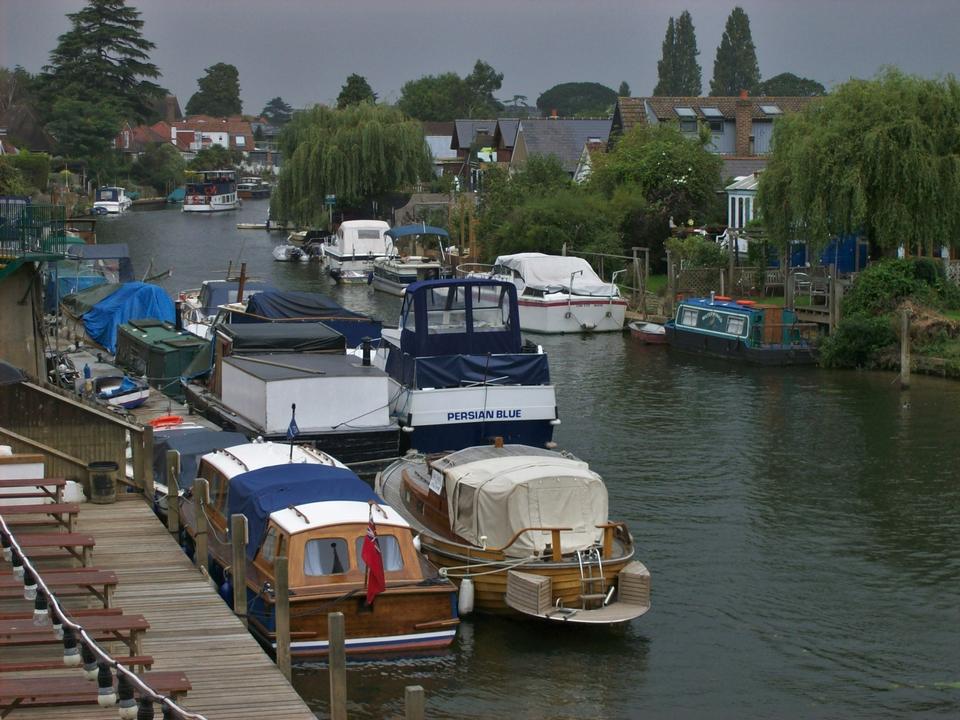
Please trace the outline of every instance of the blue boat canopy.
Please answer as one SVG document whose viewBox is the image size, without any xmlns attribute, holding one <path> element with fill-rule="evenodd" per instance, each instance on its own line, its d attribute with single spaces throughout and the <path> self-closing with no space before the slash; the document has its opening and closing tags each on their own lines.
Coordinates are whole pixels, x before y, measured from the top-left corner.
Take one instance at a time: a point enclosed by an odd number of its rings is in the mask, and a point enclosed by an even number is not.
<svg viewBox="0 0 960 720">
<path fill-rule="evenodd" d="M 239 513 L 245 515 L 248 521 L 247 557 L 252 560 L 262 542 L 271 513 L 292 506 L 323 501 L 338 501 L 383 502 L 375 492 L 351 470 L 314 463 L 293 463 L 266 467 L 238 475 L 230 480 L 227 500 L 228 516 Z"/>
<path fill-rule="evenodd" d="M 385 235 L 393 239 L 416 235 L 437 235 L 449 238 L 449 234 L 445 229 L 434 226 L 428 226 L 424 224 L 412 224 L 410 225 L 399 226 L 386 231 Z"/>
<path fill-rule="evenodd" d="M 155 285 L 139 282 L 131 282 L 119 286 L 116 290 L 96 304 L 82 316 L 84 327 L 91 339 L 112 353 L 116 353 L 117 333 L 119 325 L 135 319 L 154 319 L 173 323 L 175 319 L 175 308 L 173 302 L 163 289 Z"/>
<path fill-rule="evenodd" d="M 320 293 L 269 290 L 256 294 L 249 299 L 245 314 L 234 313 L 231 320 L 232 323 L 244 323 L 270 321 L 301 322 L 321 322 L 329 328 L 344 336 L 348 345 L 352 347 L 358 346 L 364 337 L 378 339 L 381 334 L 382 323 L 365 314 L 346 309 L 329 297 Z"/>
<path fill-rule="evenodd" d="M 156 480 L 163 484 L 168 484 L 166 454 L 170 450 L 177 450 L 180 455 L 180 466 L 179 487 L 182 491 L 190 488 L 195 480 L 200 457 L 215 450 L 236 446 L 247 442 L 247 437 L 240 433 L 202 428 L 182 428 L 177 427 L 169 429 L 158 429 L 154 434 L 153 469 Z"/>
</svg>

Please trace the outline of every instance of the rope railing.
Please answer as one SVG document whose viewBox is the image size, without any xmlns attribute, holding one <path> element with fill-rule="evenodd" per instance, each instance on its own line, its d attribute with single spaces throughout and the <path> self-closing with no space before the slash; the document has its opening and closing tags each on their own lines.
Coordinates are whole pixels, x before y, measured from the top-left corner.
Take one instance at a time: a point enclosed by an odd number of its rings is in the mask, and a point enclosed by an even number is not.
<svg viewBox="0 0 960 720">
<path fill-rule="evenodd" d="M 207 720 L 205 716 L 185 710 L 170 698 L 154 690 L 132 671 L 100 647 L 81 625 L 71 620 L 20 546 L 2 515 L 0 515 L 0 537 L 4 559 L 12 564 L 14 577 L 24 583 L 24 598 L 35 602 L 33 618 L 34 625 L 41 626 L 49 622 L 56 637 L 64 641 L 64 666 L 73 667 L 82 666 L 86 679 L 98 681 L 98 704 L 103 707 L 118 706 L 121 720 L 133 720 L 139 716 L 153 717 L 153 703 L 160 703 L 164 718 L 177 717 L 186 720 Z M 118 685 L 114 691 L 111 668 L 117 673 Z M 139 704 L 134 699 L 135 688 L 140 692 Z"/>
</svg>

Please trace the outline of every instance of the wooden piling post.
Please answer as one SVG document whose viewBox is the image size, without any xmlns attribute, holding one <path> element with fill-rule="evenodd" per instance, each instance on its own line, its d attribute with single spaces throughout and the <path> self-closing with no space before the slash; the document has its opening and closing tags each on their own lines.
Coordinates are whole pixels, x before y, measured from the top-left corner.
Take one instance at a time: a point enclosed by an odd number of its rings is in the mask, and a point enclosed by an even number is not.
<svg viewBox="0 0 960 720">
<path fill-rule="evenodd" d="M 910 331 L 910 319 L 908 310 L 905 307 L 901 312 L 900 353 L 900 384 L 901 390 L 909 389 L 911 368 Z"/>
<path fill-rule="evenodd" d="M 166 472 L 168 493 L 167 494 L 167 529 L 172 534 L 178 534 L 180 529 L 179 479 L 180 471 L 180 453 L 175 450 L 169 450 L 166 455 Z"/>
<path fill-rule="evenodd" d="M 246 627 L 248 623 L 247 612 L 246 565 L 247 517 L 242 514 L 232 514 L 231 519 L 232 569 L 233 599 L 233 612 L 238 616 Z"/>
<path fill-rule="evenodd" d="M 425 699 L 423 687 L 418 684 L 413 686 L 406 686 L 405 691 L 405 720 L 423 720 L 425 716 Z"/>
<path fill-rule="evenodd" d="M 347 716 L 346 708 L 347 692 L 346 686 L 345 635 L 344 616 L 342 612 L 335 612 L 328 615 L 329 665 L 330 689 L 330 714 L 331 720 L 346 720 Z"/>
<path fill-rule="evenodd" d="M 208 481 L 203 478 L 199 478 L 194 482 L 193 493 L 195 508 L 196 533 L 195 538 L 195 554 L 194 561 L 196 566 L 205 576 L 208 572 L 208 523 L 206 513 L 206 507 L 209 502 L 209 488 Z"/>
<path fill-rule="evenodd" d="M 281 555 L 276 558 L 275 565 L 275 577 L 276 581 L 275 596 L 275 616 L 276 658 L 277 666 L 288 681 L 292 679 L 290 640 L 290 620 L 288 559 L 286 555 Z"/>
<path fill-rule="evenodd" d="M 153 462 L 154 428 L 150 425 L 144 425 L 141 437 L 141 460 L 140 467 L 135 470 L 140 476 L 138 485 L 142 490 L 146 499 L 152 505 L 155 499 L 153 467 Z"/>
</svg>

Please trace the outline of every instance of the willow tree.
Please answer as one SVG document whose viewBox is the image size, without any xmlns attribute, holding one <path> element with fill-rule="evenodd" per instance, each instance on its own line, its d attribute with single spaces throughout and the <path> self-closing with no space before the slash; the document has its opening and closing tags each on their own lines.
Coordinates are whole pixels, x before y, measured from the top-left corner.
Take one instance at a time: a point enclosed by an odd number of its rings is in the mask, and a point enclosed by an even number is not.
<svg viewBox="0 0 960 720">
<path fill-rule="evenodd" d="M 295 115 L 281 135 L 280 145 L 285 161 L 271 205 L 272 216 L 278 220 L 319 225 L 325 217 L 324 197 L 335 194 L 338 205 L 353 205 L 414 184 L 430 174 L 431 157 L 419 122 L 410 120 L 396 108 L 364 103 L 339 109 L 318 106 Z"/>
<path fill-rule="evenodd" d="M 861 233 L 882 250 L 891 251 L 899 246 L 932 252 L 935 244 L 957 245 L 960 233 L 960 89 L 957 79 L 927 80 L 888 70 L 873 80 L 851 80 L 803 112 L 778 120 L 774 132 L 772 157 L 760 180 L 758 201 L 767 231 L 782 245 L 792 239 L 805 240 L 815 249 L 822 247 L 836 234 Z"/>
</svg>

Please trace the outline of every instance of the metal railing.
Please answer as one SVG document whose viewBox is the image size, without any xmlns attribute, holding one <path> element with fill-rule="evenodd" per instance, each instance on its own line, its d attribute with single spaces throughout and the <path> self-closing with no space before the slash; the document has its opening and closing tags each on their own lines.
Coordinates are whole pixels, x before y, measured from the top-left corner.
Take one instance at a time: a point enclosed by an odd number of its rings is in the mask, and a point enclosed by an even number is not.
<svg viewBox="0 0 960 720">
<path fill-rule="evenodd" d="M 66 207 L 62 206 L 30 203 L 16 198 L 0 198 L 0 255 L 7 258 L 18 257 L 33 253 L 52 253 L 61 254 L 65 252 Z"/>
</svg>

